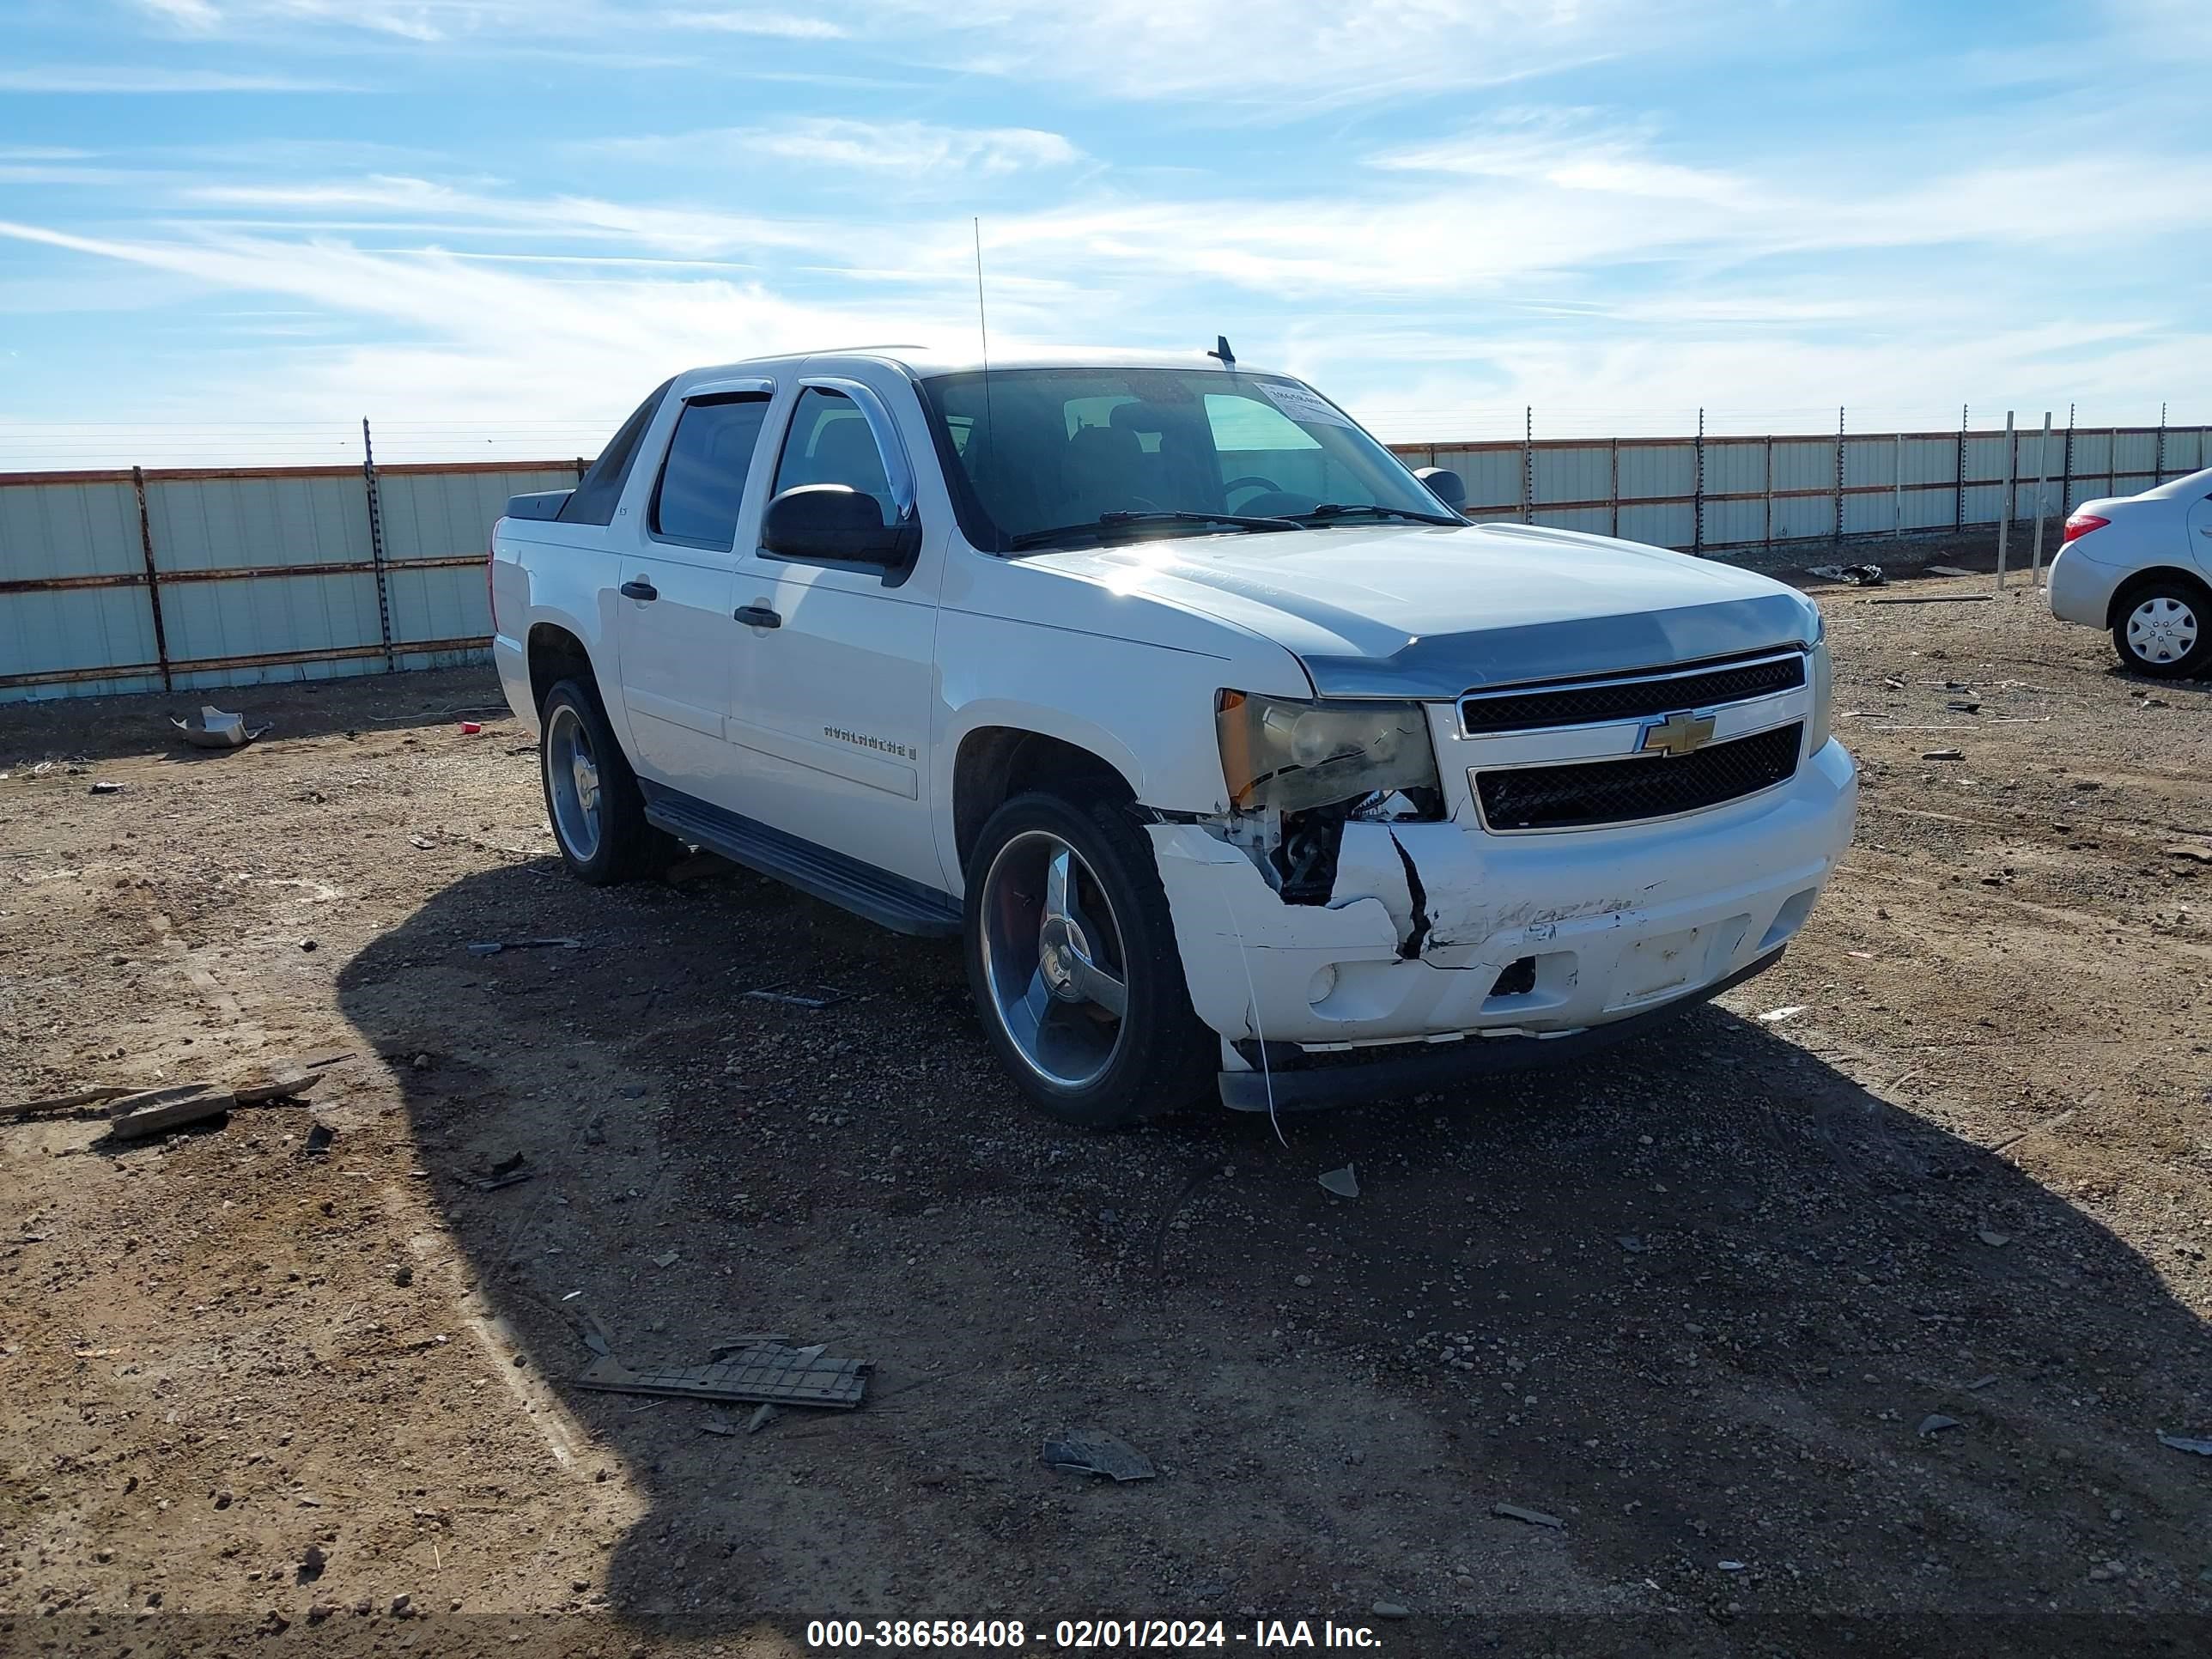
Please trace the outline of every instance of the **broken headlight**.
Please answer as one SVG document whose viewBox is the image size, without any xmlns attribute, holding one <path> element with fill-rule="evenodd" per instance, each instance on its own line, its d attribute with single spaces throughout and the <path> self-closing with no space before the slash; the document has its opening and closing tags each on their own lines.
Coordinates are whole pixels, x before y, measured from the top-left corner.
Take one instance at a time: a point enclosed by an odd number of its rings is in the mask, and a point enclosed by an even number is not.
<svg viewBox="0 0 2212 1659">
<path fill-rule="evenodd" d="M 1217 699 L 1217 725 L 1224 775 L 1232 806 L 1242 811 L 1268 808 L 1288 813 L 1374 797 L 1379 817 L 1428 816 L 1442 796 L 1425 711 L 1417 703 L 1305 702 L 1275 699 L 1224 690 Z"/>
</svg>

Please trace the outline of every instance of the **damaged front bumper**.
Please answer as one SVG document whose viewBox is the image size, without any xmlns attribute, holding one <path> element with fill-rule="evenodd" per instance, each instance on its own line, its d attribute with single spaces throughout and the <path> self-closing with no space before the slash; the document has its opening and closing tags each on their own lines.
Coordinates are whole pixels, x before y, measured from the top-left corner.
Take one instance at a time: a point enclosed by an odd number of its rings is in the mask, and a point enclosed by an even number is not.
<svg viewBox="0 0 2212 1659">
<path fill-rule="evenodd" d="M 1437 1045 L 1421 1057 L 1424 1081 L 1552 1058 L 1557 1045 L 1662 1010 L 1701 1000 L 1770 965 L 1802 923 L 1850 837 L 1856 812 L 1856 772 L 1840 745 L 1830 744 L 1804 762 L 1789 783 L 1753 799 L 1668 822 L 1540 836 L 1492 836 L 1469 822 L 1346 823 L 1328 904 L 1286 904 L 1249 856 L 1206 823 L 1149 825 L 1195 1012 L 1224 1038 L 1224 1099 L 1242 1106 L 1269 1079 L 1251 1068 L 1264 1043 L 1278 1107 L 1292 1069 L 1322 1060 L 1293 1091 L 1334 1098 L 1398 1089 L 1407 1044 Z M 1387 1066 L 1344 1065 L 1364 1049 Z"/>
</svg>

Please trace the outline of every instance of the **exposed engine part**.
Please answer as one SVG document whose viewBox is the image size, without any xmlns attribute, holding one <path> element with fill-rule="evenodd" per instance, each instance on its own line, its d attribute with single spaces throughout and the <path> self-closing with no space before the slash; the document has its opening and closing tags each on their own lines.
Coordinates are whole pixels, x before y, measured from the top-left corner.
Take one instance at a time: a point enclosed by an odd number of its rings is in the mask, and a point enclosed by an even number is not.
<svg viewBox="0 0 2212 1659">
<path fill-rule="evenodd" d="M 1284 817 L 1281 837 L 1273 859 L 1278 888 L 1285 903 L 1324 905 L 1334 896 L 1339 851 L 1346 822 L 1377 823 L 1437 821 L 1443 817 L 1441 794 L 1425 790 L 1379 792 Z"/>
</svg>

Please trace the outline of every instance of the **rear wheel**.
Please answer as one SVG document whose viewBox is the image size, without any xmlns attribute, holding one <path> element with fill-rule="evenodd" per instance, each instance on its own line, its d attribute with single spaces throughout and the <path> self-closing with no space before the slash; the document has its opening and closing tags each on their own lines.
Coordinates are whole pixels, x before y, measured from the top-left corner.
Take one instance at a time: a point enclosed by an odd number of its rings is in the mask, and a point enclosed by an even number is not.
<svg viewBox="0 0 2212 1659">
<path fill-rule="evenodd" d="M 592 884 L 609 884 L 655 872 L 670 862 L 677 848 L 673 840 L 646 822 L 642 793 L 611 731 L 594 688 L 573 679 L 557 682 L 541 707 L 541 775 L 549 817 L 564 864 L 573 875 Z"/>
<path fill-rule="evenodd" d="M 2122 599 L 2116 611 L 2112 631 L 2115 648 L 2124 666 L 2146 675 L 2164 678 L 2196 676 L 2212 667 L 2212 610 L 2203 590 L 2185 581 L 2161 580 L 2133 589 Z"/>
<path fill-rule="evenodd" d="M 967 875 L 965 946 L 971 987 L 988 1036 L 1018 1085 L 1047 1115 L 1085 1127 L 1112 1128 L 1189 1102 L 1212 1080 L 1211 1037 L 1192 1010 L 1172 924 L 1149 846 L 1119 804 L 1101 800 L 1085 805 L 1042 792 L 1018 796 L 999 809 L 982 828 Z"/>
</svg>

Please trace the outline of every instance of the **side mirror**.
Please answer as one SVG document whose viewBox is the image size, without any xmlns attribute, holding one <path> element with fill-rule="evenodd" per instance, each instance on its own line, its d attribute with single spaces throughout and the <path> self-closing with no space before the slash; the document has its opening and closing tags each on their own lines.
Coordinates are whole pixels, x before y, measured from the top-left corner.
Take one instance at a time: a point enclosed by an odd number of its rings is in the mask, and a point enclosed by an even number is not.
<svg viewBox="0 0 2212 1659">
<path fill-rule="evenodd" d="M 860 564 L 890 570 L 909 564 L 920 549 L 920 525 L 884 526 L 877 499 L 844 484 L 822 483 L 793 487 L 775 496 L 763 512 L 761 547 L 772 555 L 811 562 Z"/>
<path fill-rule="evenodd" d="M 1466 487 L 1459 475 L 1447 469 L 1431 466 L 1416 470 L 1415 475 L 1443 505 L 1456 513 L 1463 512 L 1467 501 Z"/>
</svg>

